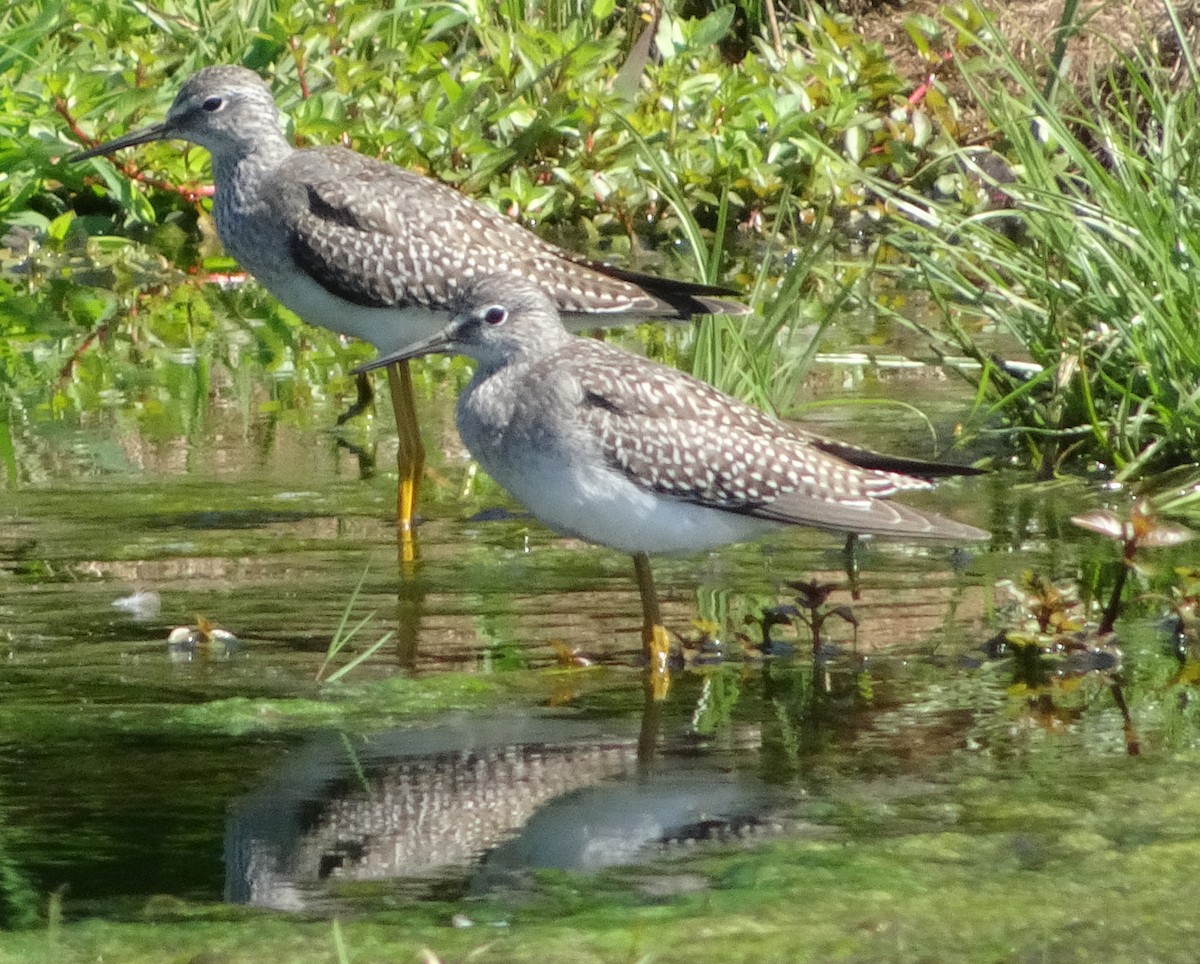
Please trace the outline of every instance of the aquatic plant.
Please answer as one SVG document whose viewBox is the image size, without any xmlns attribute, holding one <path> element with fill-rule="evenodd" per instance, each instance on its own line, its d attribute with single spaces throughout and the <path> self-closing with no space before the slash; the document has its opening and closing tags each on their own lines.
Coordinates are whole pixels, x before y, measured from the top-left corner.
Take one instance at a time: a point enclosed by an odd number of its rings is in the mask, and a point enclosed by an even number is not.
<svg viewBox="0 0 1200 964">
<path fill-rule="evenodd" d="M 344 608 L 339 623 L 331 638 L 324 658 L 315 675 L 316 681 L 331 684 L 344 677 L 372 657 L 390 640 L 396 635 L 395 630 L 389 630 L 347 660 L 333 672 L 327 672 L 359 633 L 371 623 L 376 614 L 373 610 L 357 621 L 353 626 L 349 626 L 350 619 L 370 567 L 365 567 Z"/>
<path fill-rule="evenodd" d="M 1110 598 L 1097 631 L 1100 636 L 1111 632 L 1122 607 L 1122 594 L 1128 575 L 1138 564 L 1138 555 L 1147 549 L 1178 546 L 1195 538 L 1195 533 L 1181 526 L 1172 525 L 1157 517 L 1149 500 L 1141 499 L 1134 504 L 1127 520 L 1106 509 L 1099 509 L 1071 518 L 1075 525 L 1121 544 L 1121 567 L 1115 580 Z"/>
<path fill-rule="evenodd" d="M 1142 480 L 1170 468 L 1193 463 L 1200 438 L 1200 398 L 1195 385 L 1200 343 L 1195 336 L 1195 266 L 1200 260 L 1197 129 L 1200 114 L 1194 61 L 1179 22 L 1180 65 L 1166 65 L 1132 52 L 1084 91 L 1038 82 L 984 21 L 961 24 L 966 41 L 960 64 L 996 131 L 988 140 L 998 152 L 963 150 L 901 186 L 876 183 L 896 217 L 890 242 L 901 252 L 885 268 L 900 288 L 927 290 L 939 323 L 920 327 L 947 352 L 967 356 L 979 366 L 967 375 L 978 392 L 974 424 L 1009 438 L 1048 475 L 1065 466 L 1099 465 L 1123 481 Z M 1170 484 L 1179 494 L 1172 511 L 1195 512 L 1200 496 L 1193 474 Z M 961 187 L 953 203 L 931 202 L 925 190 L 953 184 Z M 1031 364 L 1009 364 L 1013 355 L 1026 354 Z"/>
</svg>

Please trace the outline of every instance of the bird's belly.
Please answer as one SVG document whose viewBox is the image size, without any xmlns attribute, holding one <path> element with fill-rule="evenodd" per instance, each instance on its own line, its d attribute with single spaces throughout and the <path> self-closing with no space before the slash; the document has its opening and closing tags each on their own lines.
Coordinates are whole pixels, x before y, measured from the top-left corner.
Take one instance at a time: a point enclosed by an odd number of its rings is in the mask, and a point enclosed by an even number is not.
<svg viewBox="0 0 1200 964">
<path fill-rule="evenodd" d="M 698 551 L 732 543 L 746 541 L 781 528 L 777 523 L 701 506 L 647 491 L 603 465 L 581 464 L 547 452 L 524 458 L 506 459 L 500 465 L 485 456 L 478 459 L 483 468 L 540 521 L 553 530 L 628 553 L 665 553 Z"/>
<path fill-rule="evenodd" d="M 252 271 L 256 278 L 285 306 L 306 322 L 361 339 L 372 344 L 382 353 L 398 350 L 434 334 L 442 329 L 448 320 L 448 315 L 419 306 L 382 308 L 357 305 L 338 297 L 301 273 L 277 274 L 268 270 L 259 272 Z"/>
</svg>

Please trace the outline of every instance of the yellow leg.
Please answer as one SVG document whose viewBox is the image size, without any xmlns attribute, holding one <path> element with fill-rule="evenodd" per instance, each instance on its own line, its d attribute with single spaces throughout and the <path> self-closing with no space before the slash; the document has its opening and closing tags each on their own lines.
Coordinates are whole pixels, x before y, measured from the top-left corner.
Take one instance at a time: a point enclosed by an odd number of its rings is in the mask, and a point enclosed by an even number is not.
<svg viewBox="0 0 1200 964">
<path fill-rule="evenodd" d="M 425 454 L 419 426 L 416 420 L 414 391 L 408 361 L 401 361 L 388 367 L 389 385 L 398 436 L 397 462 L 399 477 L 397 513 L 398 517 L 398 534 L 401 545 L 403 559 L 410 560 L 415 556 L 415 543 L 413 523 L 419 487 L 424 465 Z"/>
<path fill-rule="evenodd" d="M 643 623 L 642 638 L 647 667 L 646 685 L 648 694 L 655 700 L 663 700 L 669 691 L 670 681 L 668 662 L 670 649 L 670 641 L 663 624 L 649 560 L 645 553 L 634 553 L 633 558 L 636 582 L 640 593 L 643 611 Z"/>
</svg>

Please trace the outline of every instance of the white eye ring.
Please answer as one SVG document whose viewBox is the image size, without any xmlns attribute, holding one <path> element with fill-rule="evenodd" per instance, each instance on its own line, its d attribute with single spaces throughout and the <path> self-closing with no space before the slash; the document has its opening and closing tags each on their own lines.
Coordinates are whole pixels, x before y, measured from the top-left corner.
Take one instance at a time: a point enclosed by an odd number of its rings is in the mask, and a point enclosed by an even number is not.
<svg viewBox="0 0 1200 964">
<path fill-rule="evenodd" d="M 487 308 L 483 314 L 483 321 L 489 325 L 496 326 L 503 324 L 507 320 L 508 312 L 503 306 L 494 305 Z"/>
<path fill-rule="evenodd" d="M 202 109 L 208 112 L 214 112 L 221 109 L 224 105 L 224 101 L 222 97 L 214 95 L 207 98 L 202 105 Z"/>
</svg>

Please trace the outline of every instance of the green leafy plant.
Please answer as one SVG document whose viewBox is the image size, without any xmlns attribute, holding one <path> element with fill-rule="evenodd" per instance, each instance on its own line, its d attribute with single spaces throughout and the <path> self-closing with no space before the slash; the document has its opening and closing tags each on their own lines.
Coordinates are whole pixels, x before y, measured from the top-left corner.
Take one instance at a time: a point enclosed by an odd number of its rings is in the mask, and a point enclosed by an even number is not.
<svg viewBox="0 0 1200 964">
<path fill-rule="evenodd" d="M 1121 70 L 1096 79 L 1087 97 L 1060 85 L 1042 88 L 1005 45 L 986 31 L 963 25 L 983 57 L 962 64 L 997 132 L 995 142 L 1007 159 L 961 151 L 901 186 L 875 182 L 896 216 L 890 241 L 902 254 L 886 267 L 899 286 L 928 289 L 939 323 L 920 327 L 945 350 L 973 359 L 979 425 L 999 421 L 1047 475 L 1065 464 L 1100 463 L 1122 480 L 1140 479 L 1193 460 L 1200 437 L 1200 397 L 1195 382 L 1200 343 L 1194 336 L 1196 293 L 1192 267 L 1200 257 L 1197 132 L 1198 110 L 1194 64 L 1183 67 L 1189 82 L 1175 83 L 1176 74 L 1144 57 L 1127 56 Z M 985 339 L 987 330 L 1012 338 L 1033 364 L 1012 366 Z M 921 192 L 936 182 L 956 194 L 952 203 L 933 203 Z"/>
<path fill-rule="evenodd" d="M 857 170 L 913 170 L 937 144 L 921 111 L 904 109 L 904 88 L 881 47 L 863 42 L 848 19 L 813 7 L 781 19 L 779 39 L 756 34 L 740 60 L 731 61 L 721 43 L 744 26 L 730 5 L 663 11 L 654 34 L 658 59 L 631 58 L 630 51 L 646 24 L 635 5 L 610 2 L 432 6 L 405 1 L 384 10 L 360 1 L 328 9 L 303 0 L 282 5 L 173 0 L 152 9 L 38 1 L 0 12 L 9 47 L 0 61 L 0 176 L 0 217 L 11 233 L 0 253 L 0 300 L 12 307 L 0 320 L 0 393 L 17 408 L 45 405 L 45 366 L 63 370 L 62 390 L 50 402 L 58 413 L 93 406 L 100 397 L 128 406 L 125 366 L 171 371 L 172 357 L 199 351 L 213 366 L 237 368 L 247 349 L 271 370 L 279 400 L 352 390 L 346 373 L 364 351 L 307 328 L 233 274 L 236 266 L 212 245 L 205 152 L 152 144 L 120 159 L 73 167 L 60 161 L 79 146 L 161 116 L 182 76 L 207 63 L 237 61 L 268 76 L 300 144 L 345 142 L 359 151 L 433 174 L 580 252 L 651 271 L 729 283 L 749 290 L 764 319 L 747 325 L 720 318 L 690 330 L 643 335 L 653 353 L 691 363 L 701 375 L 764 406 L 787 412 L 817 344 L 795 334 L 825 331 L 864 274 L 825 257 L 839 236 L 873 214 L 877 201 L 861 188 Z M 222 330 L 231 325 L 240 332 L 235 345 Z"/>
</svg>

